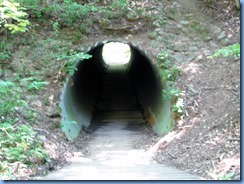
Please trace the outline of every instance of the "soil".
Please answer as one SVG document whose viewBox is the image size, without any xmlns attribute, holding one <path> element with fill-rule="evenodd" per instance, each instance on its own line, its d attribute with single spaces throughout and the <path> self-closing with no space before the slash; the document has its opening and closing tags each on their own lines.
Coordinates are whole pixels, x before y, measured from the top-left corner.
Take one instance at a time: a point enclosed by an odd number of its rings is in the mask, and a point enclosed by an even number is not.
<svg viewBox="0 0 244 184">
<path fill-rule="evenodd" d="M 234 57 L 209 59 L 208 56 L 218 49 L 240 41 L 240 22 L 239 18 L 240 12 L 236 9 L 234 4 L 224 0 L 209 4 L 204 1 L 185 0 L 183 1 L 178 0 L 174 1 L 145 1 L 144 8 L 157 16 L 154 22 L 150 23 L 146 20 L 137 20 L 132 23 L 126 19 L 119 20 L 125 24 L 133 24 L 133 28 L 118 28 L 119 22 L 112 23 L 108 29 L 102 29 L 97 25 L 93 25 L 93 30 L 88 36 L 83 38 L 82 43 L 76 43 L 69 46 L 78 51 L 81 47 L 86 48 L 98 41 L 113 39 L 120 41 L 129 41 L 147 51 L 149 57 L 156 63 L 156 57 L 160 50 L 167 50 L 171 52 L 173 62 L 183 71 L 175 85 L 185 92 L 184 102 L 185 106 L 185 113 L 182 118 L 178 120 L 173 130 L 163 137 L 159 137 L 150 131 L 144 132 L 148 141 L 142 140 L 141 147 L 152 150 L 155 154 L 154 158 L 157 162 L 167 164 L 200 176 L 206 179 L 220 179 L 229 173 L 234 172 L 233 179 L 240 180 L 240 60 Z M 89 153 L 87 142 L 92 134 L 83 130 L 78 138 L 72 142 L 67 140 L 60 128 L 60 122 L 59 105 L 63 82 L 66 77 L 60 72 L 55 72 L 56 68 L 50 69 L 55 75 L 47 77 L 51 84 L 49 88 L 31 100 L 33 109 L 40 115 L 41 120 L 33 128 L 43 136 L 44 147 L 51 156 L 51 161 L 45 165 L 27 172 L 18 178 L 23 179 L 30 179 L 34 176 L 44 175 L 53 170 L 59 169 L 68 164 L 74 162 L 76 158 Z M 59 32 L 68 36 L 69 29 L 65 28 Z M 49 32 L 45 30 L 45 35 L 43 37 L 47 38 Z"/>
</svg>

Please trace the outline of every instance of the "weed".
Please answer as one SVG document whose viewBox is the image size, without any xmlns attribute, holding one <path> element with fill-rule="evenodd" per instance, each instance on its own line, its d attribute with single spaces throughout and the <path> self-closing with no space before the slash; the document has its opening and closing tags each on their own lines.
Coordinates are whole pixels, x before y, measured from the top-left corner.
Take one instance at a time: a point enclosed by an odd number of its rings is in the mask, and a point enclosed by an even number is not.
<svg viewBox="0 0 244 184">
<path fill-rule="evenodd" d="M 226 175 L 218 178 L 220 180 L 232 180 L 235 174 L 235 172 L 228 172 Z"/>
<path fill-rule="evenodd" d="M 50 83 L 46 81 L 42 82 L 44 81 L 34 81 L 27 86 L 27 90 L 33 90 L 31 91 L 36 90 L 38 91 L 42 89 L 40 88 L 43 88 L 44 85 L 48 85 Z"/>
<path fill-rule="evenodd" d="M 21 85 L 25 86 L 28 92 L 29 91 L 40 91 L 44 86 L 49 84 L 49 82 L 45 81 L 40 80 L 42 79 L 38 79 L 34 77 L 27 77 L 29 78 L 25 78 L 21 79 Z"/>
<path fill-rule="evenodd" d="M 180 76 L 181 72 L 180 68 L 172 64 L 171 59 L 172 59 L 171 54 L 167 51 L 161 51 L 157 56 L 158 61 L 160 69 L 160 73 L 163 80 L 167 82 L 168 89 L 166 90 L 167 89 L 162 90 L 162 98 L 164 98 L 166 100 L 170 100 L 172 103 L 172 110 L 175 114 L 176 117 L 183 115 L 184 111 L 184 105 L 183 101 L 184 93 L 180 90 L 173 87 L 173 85 L 176 79 Z"/>
<path fill-rule="evenodd" d="M 0 55 L 0 61 L 4 61 L 11 58 L 11 54 L 8 52 L 1 52 Z"/>
<path fill-rule="evenodd" d="M 23 91 L 16 83 L 8 81 L 0 81 L 0 144 L 1 148 L 0 157 L 0 178 L 9 179 L 16 175 L 15 171 L 19 169 L 26 168 L 32 165 L 37 164 L 42 164 L 46 162 L 49 158 L 44 150 L 40 141 L 38 141 L 36 132 L 27 124 L 21 124 L 17 126 L 19 119 L 12 115 L 17 112 L 16 111 L 18 107 L 27 106 L 27 104 L 22 98 Z"/>
<path fill-rule="evenodd" d="M 163 69 L 167 69 L 171 67 L 172 65 L 171 58 L 172 60 L 170 52 L 166 51 L 161 51 L 157 56 L 158 61 L 159 65 L 159 67 Z"/>
<path fill-rule="evenodd" d="M 166 90 L 162 90 L 162 97 L 167 100 L 171 100 L 172 104 L 173 104 L 172 107 L 172 111 L 176 113 L 176 117 L 183 115 L 184 111 L 184 103 L 183 98 L 185 94 L 184 93 L 184 92 L 178 89 L 172 87 Z"/>
<path fill-rule="evenodd" d="M 66 73 L 70 75 L 73 75 L 76 70 L 77 70 L 76 66 L 78 62 L 78 61 L 86 59 L 90 59 L 92 56 L 88 54 L 86 54 L 82 52 L 70 52 L 69 54 L 65 53 L 64 53 L 56 59 L 59 60 L 66 60 L 62 68 L 60 69 L 62 70 Z"/>
<path fill-rule="evenodd" d="M 45 11 L 47 11 L 45 12 L 51 15 L 58 20 L 59 20 L 62 25 L 66 25 L 69 26 L 73 25 L 82 20 L 86 20 L 88 17 L 89 12 L 98 11 L 98 7 L 97 7 L 90 5 L 86 5 L 78 4 L 78 3 L 71 0 L 66 0 L 62 3 L 55 3 L 51 4 Z"/>
<path fill-rule="evenodd" d="M 208 58 L 220 57 L 222 56 L 223 57 L 233 56 L 240 57 L 240 45 L 241 44 L 238 43 L 228 46 L 222 48 L 218 50 L 212 55 L 208 56 Z"/>
<path fill-rule="evenodd" d="M 58 36 L 59 34 L 59 23 L 57 21 L 53 23 L 53 28 L 55 36 Z"/>
<path fill-rule="evenodd" d="M 176 97 L 175 98 L 175 103 L 172 108 L 172 111 L 176 113 L 176 117 L 179 116 L 183 115 L 185 110 L 184 104 L 184 100 L 183 98 L 185 94 L 181 91 L 181 93 Z"/>
<path fill-rule="evenodd" d="M 161 76 L 164 81 L 174 82 L 178 77 L 179 75 L 180 77 L 181 71 L 177 66 L 173 66 L 172 69 L 165 69 L 160 71 Z"/>
<path fill-rule="evenodd" d="M 154 26 L 157 27 L 161 27 L 165 25 L 166 25 L 166 17 L 164 16 L 159 16 L 158 18 L 158 14 L 156 17 L 153 18 L 156 19 L 153 23 Z"/>
<path fill-rule="evenodd" d="M 15 83 L 11 82 L 4 81 L 0 81 L 0 116 L 2 116 L 8 119 L 8 115 L 11 115 L 13 111 L 14 112 L 16 107 L 25 105 L 27 103 L 21 99 L 22 90 L 18 87 L 17 86 Z"/>
</svg>

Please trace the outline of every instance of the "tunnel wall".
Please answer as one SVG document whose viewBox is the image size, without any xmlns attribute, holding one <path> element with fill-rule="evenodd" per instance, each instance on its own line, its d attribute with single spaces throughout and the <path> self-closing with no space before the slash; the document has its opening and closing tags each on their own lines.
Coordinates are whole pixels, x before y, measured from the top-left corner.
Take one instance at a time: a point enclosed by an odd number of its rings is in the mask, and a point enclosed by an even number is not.
<svg viewBox="0 0 244 184">
<path fill-rule="evenodd" d="M 171 110 L 171 104 L 170 100 L 162 99 L 162 90 L 167 88 L 167 83 L 161 79 L 157 65 L 152 62 L 143 51 L 140 50 L 139 47 L 135 47 L 131 45 L 131 62 L 127 65 L 129 75 L 136 89 L 137 95 L 139 100 L 142 105 L 143 112 L 146 120 L 151 125 L 153 129 L 157 134 L 162 135 L 166 134 L 172 128 L 174 119 L 173 121 Z"/>
<path fill-rule="evenodd" d="M 103 79 L 106 70 L 106 66 L 102 58 L 102 52 L 103 44 L 101 43 L 91 48 L 85 53 L 92 55 L 92 58 L 80 61 L 77 65 L 77 70 L 73 76 L 69 77 L 66 83 L 61 97 L 62 121 L 62 129 L 67 136 L 69 140 L 72 140 L 78 136 L 80 131 L 83 126 L 89 126 L 92 114 L 92 110 L 99 95 L 99 91 L 101 90 Z"/>
<path fill-rule="evenodd" d="M 103 45 L 108 42 L 103 42 L 92 47 L 85 53 L 92 55 L 92 58 L 85 60 L 79 61 L 77 65 L 77 70 L 74 75 L 69 77 L 66 82 L 62 93 L 60 107 L 61 105 L 62 125 L 62 129 L 70 141 L 78 136 L 82 126 L 89 127 L 92 116 L 92 111 L 101 90 L 107 66 L 103 60 L 102 53 Z M 131 50 L 131 58 L 127 66 L 128 75 L 134 86 L 146 121 L 150 123 L 155 132 L 160 135 L 166 134 L 172 127 L 171 102 L 163 99 L 161 95 L 162 93 L 162 89 L 167 89 L 167 84 L 161 80 L 157 66 L 153 64 L 151 60 L 138 48 L 129 43 Z"/>
<path fill-rule="evenodd" d="M 135 87 L 140 101 L 144 107 L 147 107 L 153 112 L 156 117 L 159 112 L 160 114 L 160 107 L 162 103 L 161 90 L 162 92 L 162 85 L 160 77 L 158 74 L 158 72 L 155 67 L 145 54 L 137 48 L 135 47 L 131 47 L 132 52 L 131 57 L 132 62 L 130 62 L 127 68 L 128 68 L 129 75 Z"/>
</svg>

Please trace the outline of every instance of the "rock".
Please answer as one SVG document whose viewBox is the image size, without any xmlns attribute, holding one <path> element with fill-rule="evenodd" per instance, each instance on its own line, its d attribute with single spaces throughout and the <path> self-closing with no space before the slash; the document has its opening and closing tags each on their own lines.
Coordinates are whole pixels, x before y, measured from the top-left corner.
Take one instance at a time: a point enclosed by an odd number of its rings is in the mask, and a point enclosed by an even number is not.
<svg viewBox="0 0 244 184">
<path fill-rule="evenodd" d="M 212 37 L 211 36 L 207 36 L 202 39 L 206 42 L 208 42 L 212 40 Z"/>
<path fill-rule="evenodd" d="M 45 142 L 46 142 L 47 139 L 46 136 L 42 135 L 39 135 L 37 138 L 40 140 L 38 141 Z"/>
<path fill-rule="evenodd" d="M 161 29 L 158 33 L 158 35 L 162 36 L 163 35 L 166 33 L 162 30 Z"/>
<path fill-rule="evenodd" d="M 193 60 L 197 57 L 195 55 L 191 55 L 186 59 L 188 62 Z"/>
<path fill-rule="evenodd" d="M 60 117 L 60 112 L 54 107 L 48 107 L 45 113 L 48 117 L 55 118 L 56 117 Z"/>
<path fill-rule="evenodd" d="M 182 20 L 181 22 L 180 20 L 180 24 L 184 25 L 188 25 L 189 23 L 189 21 Z"/>
<path fill-rule="evenodd" d="M 126 40 L 129 40 L 133 38 L 133 37 L 130 33 L 126 38 Z"/>
<path fill-rule="evenodd" d="M 24 107 L 16 107 L 16 112 L 23 116 L 26 120 L 27 119 L 30 117 L 30 110 L 26 107 L 22 106 Z"/>
<path fill-rule="evenodd" d="M 26 101 L 36 101 L 38 98 L 38 96 L 34 95 L 28 95 L 24 97 L 28 100 Z"/>
<path fill-rule="evenodd" d="M 190 95 L 194 96 L 200 93 L 195 89 L 193 87 L 189 87 L 189 91 Z"/>
<path fill-rule="evenodd" d="M 185 27 L 183 27 L 182 30 L 183 33 L 188 33 L 190 31 Z"/>
<path fill-rule="evenodd" d="M 44 120 L 45 114 L 42 112 L 38 112 L 35 117 L 38 122 L 42 122 Z"/>
<path fill-rule="evenodd" d="M 222 46 L 228 46 L 232 44 L 232 43 L 229 39 L 225 38 L 220 41 L 222 42 L 220 42 Z"/>
<path fill-rule="evenodd" d="M 167 44 L 167 49 L 174 50 L 174 45 L 170 43 L 171 44 Z"/>
<path fill-rule="evenodd" d="M 155 32 L 153 32 L 149 34 L 148 37 L 149 38 L 153 40 L 154 39 L 156 39 L 157 35 L 157 33 Z"/>
<path fill-rule="evenodd" d="M 29 104 L 33 107 L 41 108 L 42 106 L 42 102 L 39 100 L 35 100 L 37 101 L 33 101 Z"/>
<path fill-rule="evenodd" d="M 174 54 L 173 56 L 176 61 L 176 62 L 181 63 L 183 61 L 184 61 L 183 55 L 179 54 Z"/>
<path fill-rule="evenodd" d="M 205 56 L 203 54 L 199 54 L 201 55 L 198 55 L 195 59 L 196 62 L 200 62 L 205 60 Z"/>
<path fill-rule="evenodd" d="M 155 32 L 159 32 L 163 30 L 161 28 L 157 28 L 156 27 Z"/>
<path fill-rule="evenodd" d="M 181 29 L 183 27 L 182 24 L 177 24 L 176 27 Z"/>
<path fill-rule="evenodd" d="M 180 52 L 186 52 L 187 50 L 187 48 L 183 45 L 174 45 L 174 50 Z"/>
<path fill-rule="evenodd" d="M 222 30 L 218 27 L 216 26 L 212 28 L 214 29 L 213 33 L 215 34 L 219 34 L 221 31 Z"/>
<path fill-rule="evenodd" d="M 225 32 L 224 31 L 220 33 L 217 37 L 218 40 L 221 40 L 226 37 Z"/>
<path fill-rule="evenodd" d="M 199 50 L 198 47 L 194 46 L 190 46 L 189 49 L 190 51 L 194 51 Z"/>
<path fill-rule="evenodd" d="M 216 48 L 218 47 L 218 45 L 212 41 L 210 41 L 209 44 L 211 47 Z"/>
</svg>

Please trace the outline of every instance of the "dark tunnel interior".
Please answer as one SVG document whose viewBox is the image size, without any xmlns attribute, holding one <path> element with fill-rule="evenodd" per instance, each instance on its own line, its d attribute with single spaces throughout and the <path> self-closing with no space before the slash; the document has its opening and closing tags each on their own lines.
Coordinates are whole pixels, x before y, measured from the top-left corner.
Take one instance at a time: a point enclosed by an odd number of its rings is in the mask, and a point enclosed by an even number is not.
<svg viewBox="0 0 244 184">
<path fill-rule="evenodd" d="M 131 54 L 129 62 L 127 64 L 111 66 L 105 63 L 102 54 L 104 44 L 109 42 L 100 43 L 90 48 L 87 53 L 88 54 L 92 55 L 92 58 L 80 61 L 77 66 L 77 71 L 68 80 L 64 88 L 61 100 L 63 130 L 72 137 L 76 137 L 81 126 L 89 126 L 92 120 L 94 120 L 94 116 L 102 118 L 105 118 L 101 114 L 102 111 L 109 111 L 113 113 L 115 109 L 122 111 L 131 110 L 131 117 L 137 116 L 133 109 L 136 108 L 140 111 L 144 121 L 148 121 L 153 124 L 156 120 L 160 115 L 162 107 L 162 99 L 161 92 L 163 88 L 159 73 L 156 66 L 153 63 L 139 48 L 129 43 Z"/>
</svg>

